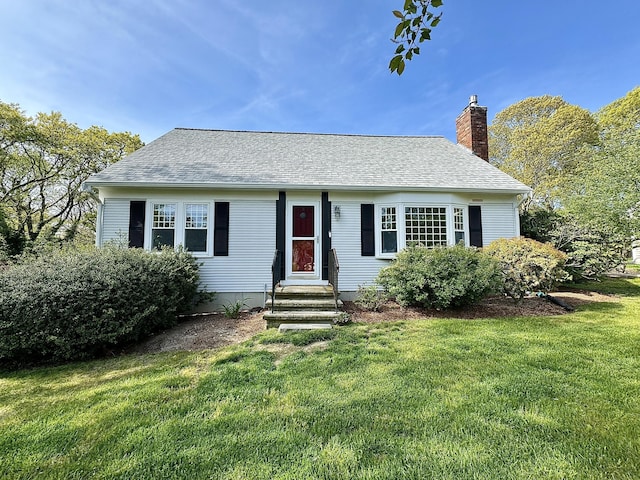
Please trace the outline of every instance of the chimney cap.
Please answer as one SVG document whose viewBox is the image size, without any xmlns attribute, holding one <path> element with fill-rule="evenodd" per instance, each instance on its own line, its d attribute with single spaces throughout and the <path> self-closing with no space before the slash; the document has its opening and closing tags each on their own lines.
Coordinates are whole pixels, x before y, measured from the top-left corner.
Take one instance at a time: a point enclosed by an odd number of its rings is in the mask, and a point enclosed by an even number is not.
<svg viewBox="0 0 640 480">
<path fill-rule="evenodd" d="M 472 106 L 477 106 L 478 104 L 478 96 L 476 95 L 470 95 L 469 100 L 469 105 Z"/>
</svg>

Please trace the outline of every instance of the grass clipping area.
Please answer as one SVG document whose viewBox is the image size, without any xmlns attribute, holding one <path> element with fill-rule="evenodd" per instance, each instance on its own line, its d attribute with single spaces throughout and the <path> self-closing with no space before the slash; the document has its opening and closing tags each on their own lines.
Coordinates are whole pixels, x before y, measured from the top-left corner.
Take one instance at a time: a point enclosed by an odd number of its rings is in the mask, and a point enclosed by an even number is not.
<svg viewBox="0 0 640 480">
<path fill-rule="evenodd" d="M 115 359 L 0 374 L 0 478 L 210 478 L 233 479 L 566 478 L 640 478 L 640 281 L 617 279 L 592 287 L 619 295 L 615 302 L 582 305 L 576 313 L 561 316 L 464 320 L 447 318 L 387 323 L 357 324 L 326 331 L 285 334 L 267 331 L 242 344 L 220 350 L 123 356 Z"/>
</svg>

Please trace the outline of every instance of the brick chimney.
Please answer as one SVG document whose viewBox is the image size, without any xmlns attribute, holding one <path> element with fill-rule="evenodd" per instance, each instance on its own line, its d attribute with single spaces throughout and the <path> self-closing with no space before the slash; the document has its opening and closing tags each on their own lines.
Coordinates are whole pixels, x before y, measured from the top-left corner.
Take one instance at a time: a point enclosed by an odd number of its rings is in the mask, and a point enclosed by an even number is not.
<svg viewBox="0 0 640 480">
<path fill-rule="evenodd" d="M 487 124 L 487 107 L 478 106 L 477 95 L 471 95 L 469 104 L 456 119 L 456 123 L 457 143 L 471 150 L 473 153 L 486 161 L 489 161 Z"/>
</svg>

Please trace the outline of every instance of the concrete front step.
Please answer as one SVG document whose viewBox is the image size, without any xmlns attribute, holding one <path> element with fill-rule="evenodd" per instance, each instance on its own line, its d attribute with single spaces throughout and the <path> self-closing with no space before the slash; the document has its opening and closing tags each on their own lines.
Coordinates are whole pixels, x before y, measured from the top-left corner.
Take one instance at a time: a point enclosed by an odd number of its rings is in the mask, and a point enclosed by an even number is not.
<svg viewBox="0 0 640 480">
<path fill-rule="evenodd" d="M 299 297 L 293 298 L 281 298 L 277 296 L 274 303 L 274 309 L 278 311 L 287 310 L 335 310 L 336 304 L 333 297 L 310 298 L 306 297 L 300 298 Z M 343 304 L 342 300 L 338 300 L 338 308 L 342 308 Z M 271 308 L 271 299 L 269 299 L 266 307 Z"/>
<path fill-rule="evenodd" d="M 263 316 L 267 323 L 268 328 L 278 327 L 282 324 L 318 324 L 333 325 L 334 322 L 341 317 L 342 312 L 328 311 L 311 311 L 305 310 L 303 311 L 285 311 L 265 312 Z"/>
<path fill-rule="evenodd" d="M 329 285 L 290 285 L 285 287 L 279 286 L 275 290 L 274 312 L 271 312 L 271 297 L 266 306 L 268 310 L 264 315 L 268 328 L 278 327 L 283 324 L 308 325 L 320 325 L 331 326 L 344 314 L 336 309 L 333 287 Z M 342 308 L 343 302 L 338 300 L 338 308 Z"/>
<path fill-rule="evenodd" d="M 276 299 L 280 298 L 284 298 L 327 297 L 333 297 L 333 290 L 332 286 L 324 285 L 290 285 L 292 286 L 276 287 Z M 271 291 L 267 292 L 271 295 Z"/>
<path fill-rule="evenodd" d="M 278 328 L 280 333 L 287 331 L 300 331 L 322 329 L 332 329 L 334 325 L 328 324 L 323 324 L 325 323 L 320 324 L 316 323 L 310 324 L 286 324 L 282 323 Z"/>
</svg>

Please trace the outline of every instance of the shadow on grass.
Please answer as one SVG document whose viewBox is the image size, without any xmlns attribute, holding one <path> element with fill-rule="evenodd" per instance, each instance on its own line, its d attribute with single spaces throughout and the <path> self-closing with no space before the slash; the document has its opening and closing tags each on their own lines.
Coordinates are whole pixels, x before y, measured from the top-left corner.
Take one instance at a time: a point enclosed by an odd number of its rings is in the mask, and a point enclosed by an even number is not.
<svg viewBox="0 0 640 480">
<path fill-rule="evenodd" d="M 608 295 L 618 295 L 626 297 L 640 297 L 640 278 L 627 278 L 621 277 L 615 278 L 607 277 L 599 281 L 589 281 L 579 282 L 566 285 L 570 289 L 586 290 Z"/>
</svg>

